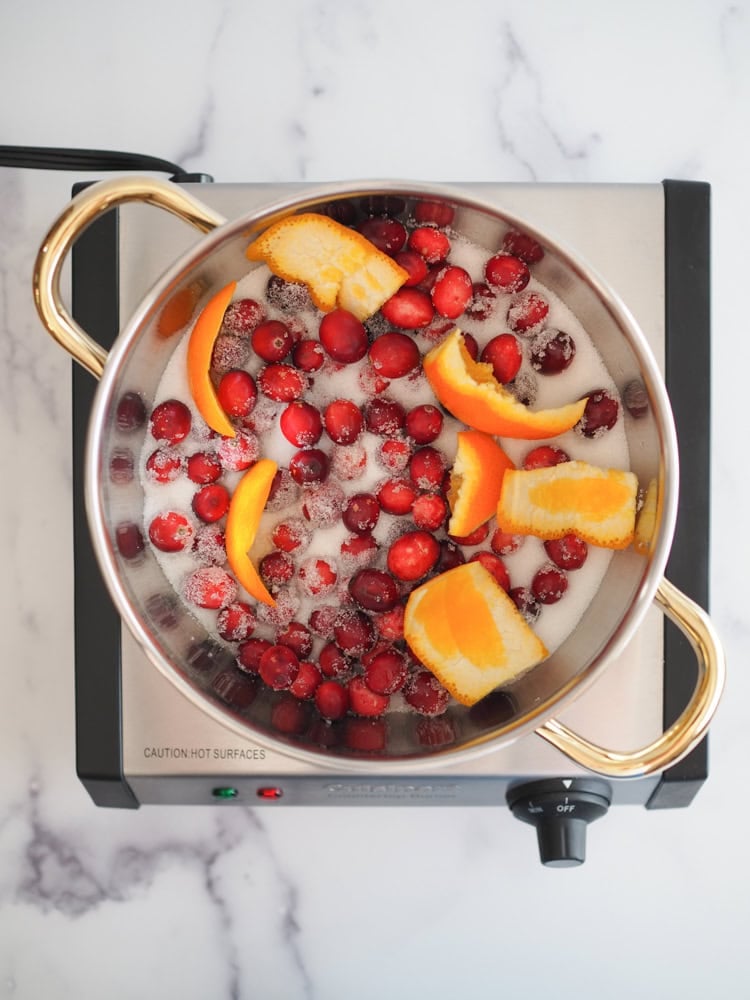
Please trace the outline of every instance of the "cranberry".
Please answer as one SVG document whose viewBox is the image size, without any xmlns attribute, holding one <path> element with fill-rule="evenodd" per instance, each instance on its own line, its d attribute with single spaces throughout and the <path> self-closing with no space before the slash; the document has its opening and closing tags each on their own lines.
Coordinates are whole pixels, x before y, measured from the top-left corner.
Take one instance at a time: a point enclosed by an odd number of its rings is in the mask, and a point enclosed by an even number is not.
<svg viewBox="0 0 750 1000">
<path fill-rule="evenodd" d="M 361 368 L 357 374 L 358 385 L 364 394 L 369 397 L 373 397 L 382 393 L 387 390 L 390 384 L 390 380 L 379 374 L 372 366 L 369 365 Z"/>
<path fill-rule="evenodd" d="M 329 605 L 323 605 L 315 608 L 311 613 L 309 619 L 309 625 L 314 634 L 324 639 L 329 640 L 333 638 L 333 626 L 340 609 Z"/>
<path fill-rule="evenodd" d="M 381 465 L 390 472 L 397 473 L 405 470 L 409 462 L 412 452 L 411 447 L 407 441 L 389 438 L 382 442 L 377 449 L 377 456 Z"/>
<path fill-rule="evenodd" d="M 416 368 L 420 362 L 420 354 L 417 346 L 413 339 L 405 334 L 397 332 L 389 332 L 383 334 L 375 340 L 369 349 L 369 360 L 376 372 L 389 379 L 401 378 Z"/>
<path fill-rule="evenodd" d="M 304 517 L 316 527 L 326 527 L 334 524 L 345 507 L 346 501 L 346 496 L 340 486 L 334 482 L 328 481 L 318 486 L 310 486 L 305 489 L 302 511 Z"/>
<path fill-rule="evenodd" d="M 351 667 L 350 662 L 339 647 L 333 641 L 329 641 L 321 649 L 318 660 L 321 672 L 327 677 L 342 677 L 348 674 Z M 341 612 L 337 612 L 336 617 Z"/>
<path fill-rule="evenodd" d="M 226 561 L 225 536 L 223 531 L 211 524 L 204 524 L 196 529 L 192 551 L 197 559 L 204 563 L 218 565 L 222 564 Z"/>
<path fill-rule="evenodd" d="M 131 522 L 124 522 L 116 526 L 115 533 L 115 539 L 118 550 L 124 559 L 135 559 L 143 552 L 145 545 L 143 535 L 140 528 L 135 524 Z"/>
<path fill-rule="evenodd" d="M 210 366 L 214 374 L 222 375 L 232 370 L 242 369 L 247 363 L 251 353 L 249 341 L 245 338 L 220 334 L 214 343 Z"/>
<path fill-rule="evenodd" d="M 150 540 L 155 547 L 164 552 L 173 552 L 182 551 L 192 539 L 194 532 L 193 526 L 185 516 L 174 511 L 166 511 L 155 516 L 150 523 L 148 531 Z"/>
<path fill-rule="evenodd" d="M 383 252 L 392 255 L 398 253 L 405 245 L 407 238 L 407 233 L 404 225 L 395 219 L 371 217 L 360 224 L 357 229 L 365 238 Z"/>
<path fill-rule="evenodd" d="M 403 329 L 417 329 L 428 326 L 434 315 L 434 308 L 429 294 L 420 288 L 402 287 L 384 303 L 380 311 L 388 322 Z"/>
<path fill-rule="evenodd" d="M 501 290 L 506 293 L 513 293 L 522 291 L 527 285 L 530 279 L 530 273 L 527 264 L 517 257 L 504 253 L 499 253 L 490 258 L 485 265 L 485 278 L 490 285 Z"/>
<path fill-rule="evenodd" d="M 488 285 L 483 282 L 478 282 L 473 284 L 472 289 L 472 299 L 467 305 L 465 310 L 466 314 L 476 321 L 485 321 L 492 313 L 497 301 L 496 294 Z"/>
<path fill-rule="evenodd" d="M 504 237 L 502 243 L 502 249 L 507 253 L 512 254 L 519 258 L 527 264 L 533 264 L 538 262 L 544 257 L 544 252 L 542 248 L 536 240 L 524 233 L 516 231 L 510 231 Z"/>
<path fill-rule="evenodd" d="M 366 611 L 385 612 L 392 610 L 400 602 L 399 588 L 394 579 L 387 573 L 381 570 L 365 568 L 359 571 L 351 578 L 348 588 L 351 595 L 357 604 Z"/>
<path fill-rule="evenodd" d="M 408 237 L 408 248 L 420 254 L 428 264 L 436 264 L 443 261 L 447 258 L 451 248 L 450 240 L 445 233 L 431 226 L 421 226 L 414 229 Z"/>
<path fill-rule="evenodd" d="M 280 551 L 272 551 L 262 558 L 259 565 L 259 571 L 261 578 L 268 589 L 272 594 L 277 592 L 292 579 L 295 569 L 294 563 L 288 553 Z"/>
<path fill-rule="evenodd" d="M 204 486 L 194 494 L 192 501 L 192 508 L 197 517 L 206 523 L 212 524 L 221 519 L 228 511 L 230 500 L 229 492 L 223 485 L 215 483 Z"/>
<path fill-rule="evenodd" d="M 320 684 L 315 691 L 314 699 L 317 709 L 324 718 L 332 721 L 345 717 L 349 707 L 349 697 L 347 689 L 335 680 L 327 680 Z"/>
<path fill-rule="evenodd" d="M 471 277 L 465 269 L 452 265 L 446 267 L 441 270 L 432 286 L 430 293 L 433 305 L 438 314 L 449 319 L 456 319 L 462 314 L 473 298 L 473 287 Z"/>
<path fill-rule="evenodd" d="M 506 567 L 501 558 L 496 554 L 484 551 L 480 551 L 471 556 L 470 561 L 478 561 L 494 578 L 501 588 L 507 592 L 510 588 L 510 578 Z"/>
<path fill-rule="evenodd" d="M 454 542 L 448 539 L 443 539 L 440 544 L 440 554 L 437 565 L 438 572 L 445 572 L 465 563 L 466 558 L 460 547 Z"/>
<path fill-rule="evenodd" d="M 542 604 L 553 604 L 559 601 L 567 590 L 568 582 L 565 572 L 549 563 L 538 570 L 532 580 L 531 590 L 535 598 Z"/>
<path fill-rule="evenodd" d="M 292 477 L 288 469 L 278 469 L 273 478 L 266 506 L 268 510 L 274 511 L 286 509 L 298 500 L 300 492 L 299 486 Z"/>
<path fill-rule="evenodd" d="M 342 515 L 342 521 L 349 531 L 361 535 L 370 533 L 377 523 L 380 512 L 380 506 L 376 497 L 368 493 L 359 493 L 351 496 L 346 503 Z"/>
<path fill-rule="evenodd" d="M 276 636 L 276 640 L 277 644 L 288 646 L 296 653 L 299 658 L 303 658 L 309 656 L 312 651 L 313 645 L 313 636 L 309 629 L 303 624 L 297 621 L 291 621 L 286 627 L 278 632 Z"/>
<path fill-rule="evenodd" d="M 400 580 L 412 582 L 421 579 L 435 566 L 440 554 L 440 545 L 433 535 L 423 530 L 418 530 L 405 533 L 395 540 L 390 546 L 387 557 L 387 565 L 390 572 Z"/>
<path fill-rule="evenodd" d="M 588 397 L 582 417 L 576 426 L 576 430 L 587 438 L 594 438 L 599 436 L 614 427 L 618 419 L 619 403 L 607 390 L 600 389 L 591 393 Z"/>
<path fill-rule="evenodd" d="M 401 652 L 393 648 L 389 648 L 378 653 L 367 661 L 364 678 L 368 688 L 372 691 L 384 695 L 389 695 L 401 689 L 406 681 L 408 674 L 406 659 Z"/>
<path fill-rule="evenodd" d="M 223 330 L 235 335 L 249 335 L 266 317 L 265 310 L 259 302 L 250 298 L 244 298 L 230 303 L 223 317 L 222 326 Z"/>
<path fill-rule="evenodd" d="M 543 374 L 550 375 L 559 373 L 567 369 L 575 357 L 576 349 L 574 340 L 567 332 L 548 329 L 537 335 L 531 346 L 530 355 L 532 367 Z"/>
<path fill-rule="evenodd" d="M 217 454 L 206 452 L 197 452 L 187 458 L 187 476 L 193 482 L 200 485 L 204 485 L 215 482 L 222 474 L 222 464 Z"/>
<path fill-rule="evenodd" d="M 418 491 L 412 483 L 406 479 L 392 478 L 383 483 L 380 487 L 377 494 L 378 501 L 382 509 L 387 513 L 397 515 L 404 515 L 409 513 L 418 495 Z"/>
<path fill-rule="evenodd" d="M 449 514 L 448 504 L 438 493 L 426 493 L 416 498 L 412 507 L 412 517 L 417 528 L 436 532 L 444 523 Z"/>
<path fill-rule="evenodd" d="M 433 674 L 425 670 L 420 670 L 409 680 L 403 690 L 406 702 L 420 714 L 428 716 L 440 715 L 447 709 L 450 698 L 449 694 Z"/>
<path fill-rule="evenodd" d="M 497 527 L 492 536 L 490 542 L 490 547 L 494 553 L 501 556 L 505 555 L 509 555 L 517 551 L 525 541 L 525 536 L 506 532 Z"/>
<path fill-rule="evenodd" d="M 525 587 L 516 587 L 509 590 L 509 595 L 529 626 L 533 625 L 538 618 L 541 611 L 541 605 L 532 592 L 532 591 Z"/>
<path fill-rule="evenodd" d="M 259 673 L 263 681 L 274 690 L 285 690 L 289 688 L 295 679 L 299 671 L 299 660 L 295 652 L 286 645 L 273 645 L 261 655 L 259 666 Z"/>
<path fill-rule="evenodd" d="M 170 399 L 158 405 L 152 412 L 150 422 L 151 433 L 155 439 L 174 445 L 185 439 L 190 432 L 192 421 L 191 413 L 187 406 L 178 400 Z"/>
<path fill-rule="evenodd" d="M 249 431 L 240 431 L 232 438 L 223 438 L 217 448 L 218 455 L 224 468 L 229 471 L 240 471 L 248 468 L 259 458 L 260 446 L 257 436 Z"/>
<path fill-rule="evenodd" d="M 570 461 L 569 455 L 562 449 L 558 447 L 549 445 L 542 445 L 534 448 L 525 456 L 522 465 L 522 469 L 529 470 L 550 467 Z"/>
<path fill-rule="evenodd" d="M 237 656 L 237 664 L 240 669 L 248 673 L 258 673 L 262 655 L 273 646 L 270 641 L 260 638 L 250 638 L 240 644 Z"/>
<path fill-rule="evenodd" d="M 428 267 L 423 257 L 415 251 L 406 249 L 393 255 L 395 262 L 407 272 L 409 276 L 402 287 L 413 287 L 418 285 L 426 278 L 428 271 Z"/>
<path fill-rule="evenodd" d="M 337 616 L 334 626 L 334 638 L 337 645 L 345 654 L 354 657 L 360 657 L 372 647 L 376 638 L 375 629 L 370 617 L 361 611 L 353 609 L 345 609 Z"/>
<path fill-rule="evenodd" d="M 150 455 L 146 462 L 147 478 L 160 483 L 167 483 L 175 480 L 182 470 L 184 462 L 183 458 L 175 451 L 165 448 L 159 448 Z"/>
<path fill-rule="evenodd" d="M 323 423 L 329 437 L 336 443 L 342 445 L 351 445 L 359 436 L 363 427 L 363 419 L 360 410 L 352 401 L 344 399 L 337 399 L 328 404 L 323 414 Z"/>
<path fill-rule="evenodd" d="M 365 407 L 364 416 L 366 429 L 374 434 L 386 437 L 394 435 L 405 426 L 406 418 L 406 412 L 399 402 L 381 397 L 369 401 Z"/>
<path fill-rule="evenodd" d="M 367 454 L 363 446 L 357 443 L 350 446 L 338 446 L 334 447 L 331 463 L 331 468 L 335 476 L 340 480 L 355 480 L 361 477 L 365 470 L 367 462 Z"/>
<path fill-rule="evenodd" d="M 275 546 L 285 552 L 302 551 L 309 545 L 312 535 L 310 530 L 302 519 L 292 519 L 288 521 L 277 523 L 271 532 L 271 538 Z"/>
<path fill-rule="evenodd" d="M 405 427 L 407 434 L 419 445 L 429 444 L 439 436 L 443 427 L 443 416 L 439 409 L 431 404 L 420 404 L 408 412 L 406 416 Z"/>
<path fill-rule="evenodd" d="M 117 484 L 122 485 L 132 482 L 135 474 L 135 465 L 133 453 L 128 449 L 115 449 L 110 458 L 109 469 L 110 481 Z"/>
<path fill-rule="evenodd" d="M 444 456 L 435 448 L 431 446 L 425 446 L 418 449 L 412 456 L 409 463 L 409 475 L 413 483 L 422 490 L 439 490 L 441 486 L 446 467 Z"/>
<path fill-rule="evenodd" d="M 322 482 L 327 478 L 329 467 L 328 456 L 319 449 L 312 448 L 298 451 L 291 459 L 289 463 L 289 471 L 295 482 L 302 486 Z"/>
<path fill-rule="evenodd" d="M 222 376 L 217 389 L 217 396 L 222 409 L 231 417 L 244 417 L 249 415 L 254 408 L 257 400 L 257 390 L 253 377 L 245 370 L 231 370 Z"/>
<path fill-rule="evenodd" d="M 299 664 L 299 669 L 296 677 L 289 688 L 290 693 L 297 698 L 301 700 L 308 700 L 312 698 L 316 689 L 322 681 L 322 676 L 320 670 L 310 661 L 303 660 Z"/>
<path fill-rule="evenodd" d="M 308 446 L 316 443 L 322 434 L 323 422 L 317 409 L 304 401 L 296 400 L 289 404 L 282 412 L 279 420 L 280 428 L 285 438 L 291 443 L 298 447 Z"/>
<path fill-rule="evenodd" d="M 482 543 L 486 540 L 489 534 L 489 525 L 486 521 L 467 536 L 459 536 L 451 535 L 450 538 L 458 544 L 464 547 L 473 547 Z"/>
<path fill-rule="evenodd" d="M 414 216 L 417 222 L 424 224 L 433 224 L 439 227 L 444 227 L 448 226 L 452 223 L 454 216 L 454 208 L 448 203 L 443 201 L 427 200 L 416 202 L 414 209 Z"/>
<path fill-rule="evenodd" d="M 237 596 L 237 585 L 233 578 L 224 570 L 215 566 L 198 568 L 188 577 L 184 585 L 184 595 L 187 601 L 202 608 L 217 610 L 235 601 Z"/>
<path fill-rule="evenodd" d="M 336 570 L 332 564 L 323 558 L 311 557 L 301 564 L 298 573 L 300 583 L 305 592 L 311 596 L 318 596 L 323 595 L 331 591 L 335 585 L 338 577 Z"/>
<path fill-rule="evenodd" d="M 258 622 L 253 609 L 245 602 L 237 601 L 227 606 L 220 611 L 217 617 L 217 633 L 228 642 L 244 642 L 252 635 Z"/>
<path fill-rule="evenodd" d="M 268 320 L 259 324 L 253 331 L 251 335 L 252 348 L 261 359 L 269 363 L 280 362 L 290 353 L 294 344 L 294 336 L 285 324 L 277 320 Z"/>
<path fill-rule="evenodd" d="M 521 335 L 530 335 L 540 329 L 549 311 L 549 305 L 542 296 L 534 292 L 523 292 L 514 299 L 508 311 L 507 318 L 508 325 L 512 331 Z"/>
<path fill-rule="evenodd" d="M 290 402 L 301 397 L 306 389 L 306 380 L 299 370 L 290 365 L 281 363 L 274 363 L 269 365 L 261 370 L 258 377 L 259 386 L 264 395 L 277 402 Z"/>
<path fill-rule="evenodd" d="M 492 365 L 494 376 L 499 383 L 506 384 L 512 381 L 518 373 L 523 359 L 521 347 L 516 337 L 509 333 L 505 333 L 497 336 L 488 341 L 481 353 L 481 361 Z"/>
<path fill-rule="evenodd" d="M 320 342 L 328 355 L 335 361 L 345 365 L 355 363 L 362 359 L 368 351 L 368 338 L 366 330 L 360 320 L 351 313 L 343 309 L 335 309 L 324 316 L 320 324 L 319 333 Z"/>
<path fill-rule="evenodd" d="M 322 346 L 318 340 L 308 339 L 301 339 L 294 347 L 292 351 L 292 360 L 294 365 L 303 372 L 310 373 L 317 371 L 323 366 L 325 359 L 325 353 Z"/>
<path fill-rule="evenodd" d="M 464 341 L 464 345 L 471 359 L 477 361 L 479 354 L 479 347 L 475 337 L 469 333 L 464 333 L 463 339 Z"/>
<path fill-rule="evenodd" d="M 288 313 L 295 313 L 312 307 L 307 285 L 299 282 L 288 281 L 276 275 L 272 275 L 267 283 L 266 290 L 266 297 L 271 304 L 282 311 Z"/>
<path fill-rule="evenodd" d="M 369 688 L 362 676 L 355 676 L 349 681 L 348 688 L 350 700 L 350 709 L 354 714 L 364 717 L 377 717 L 382 716 L 388 707 L 390 702 L 388 695 L 375 692 Z"/>
<path fill-rule="evenodd" d="M 346 539 L 341 543 L 340 550 L 341 555 L 358 566 L 367 565 L 373 561 L 378 551 L 378 545 L 371 533 L 363 535 L 353 535 Z"/>
<path fill-rule="evenodd" d="M 382 638 L 393 641 L 404 639 L 404 627 L 405 607 L 403 603 L 399 603 L 389 610 L 377 614 L 375 618 L 375 624 L 378 632 Z"/>
<path fill-rule="evenodd" d="M 549 540 L 544 542 L 544 547 L 549 557 L 554 564 L 563 570 L 574 570 L 580 568 L 587 561 L 588 547 L 586 542 L 574 533 L 569 533 L 558 539 Z"/>
<path fill-rule="evenodd" d="M 130 391 L 123 394 L 117 405 L 115 415 L 115 423 L 118 430 L 122 432 L 132 432 L 142 427 L 146 420 L 146 408 L 142 398 L 138 393 Z"/>
</svg>

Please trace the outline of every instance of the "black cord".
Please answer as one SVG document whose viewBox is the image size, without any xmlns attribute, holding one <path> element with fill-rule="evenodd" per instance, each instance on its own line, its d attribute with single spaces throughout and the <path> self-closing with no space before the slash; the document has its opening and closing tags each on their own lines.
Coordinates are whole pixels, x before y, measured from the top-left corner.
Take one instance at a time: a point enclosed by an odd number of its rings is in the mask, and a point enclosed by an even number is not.
<svg viewBox="0 0 750 1000">
<path fill-rule="evenodd" d="M 89 171 L 128 170 L 142 170 L 169 173 L 173 181 L 209 182 L 213 180 L 210 175 L 188 171 L 178 165 L 163 159 L 146 155 L 115 151 L 75 148 L 12 146 L 0 145 L 0 167 L 8 167 L 32 169 Z"/>
</svg>

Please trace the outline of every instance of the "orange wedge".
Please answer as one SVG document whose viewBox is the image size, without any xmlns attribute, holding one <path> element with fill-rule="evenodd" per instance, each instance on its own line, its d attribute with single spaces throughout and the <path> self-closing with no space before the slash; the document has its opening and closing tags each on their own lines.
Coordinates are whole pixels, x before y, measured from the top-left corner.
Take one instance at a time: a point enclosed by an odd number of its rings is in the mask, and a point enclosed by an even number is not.
<svg viewBox="0 0 750 1000">
<path fill-rule="evenodd" d="M 591 544 L 612 549 L 626 548 L 633 540 L 638 482 L 634 473 L 613 469 L 603 469 L 578 460 L 555 466 L 529 470 L 510 470 L 504 475 L 497 513 L 498 525 L 502 530 L 518 534 L 531 534 L 546 540 L 558 538 L 572 532 Z"/>
<path fill-rule="evenodd" d="M 441 404 L 460 420 L 469 426 L 493 435 L 532 440 L 554 437 L 570 429 L 580 420 L 586 403 L 585 399 L 554 409 L 532 411 L 517 400 L 513 394 L 494 378 L 492 364 L 474 361 L 466 350 L 462 332 L 455 329 L 423 358 L 423 370 Z"/>
<path fill-rule="evenodd" d="M 448 526 L 449 534 L 461 537 L 467 536 L 495 515 L 505 471 L 514 468 L 513 463 L 492 437 L 482 431 L 468 430 L 458 432 L 456 457 L 451 472 L 448 500 L 452 513 Z"/>
<path fill-rule="evenodd" d="M 247 470 L 233 493 L 227 517 L 225 540 L 228 562 L 238 581 L 253 598 L 274 607 L 275 601 L 263 583 L 248 554 L 256 536 L 260 521 L 277 469 L 276 463 L 268 459 L 261 459 Z"/>
<path fill-rule="evenodd" d="M 202 417 L 210 428 L 225 437 L 235 437 L 235 432 L 233 426 L 220 404 L 210 376 L 210 371 L 213 351 L 216 339 L 221 328 L 222 320 L 236 288 L 236 282 L 231 282 L 211 298 L 198 317 L 189 338 L 187 356 L 187 364 L 189 388 L 193 399 Z"/>
<path fill-rule="evenodd" d="M 512 600 L 483 566 L 475 560 L 438 575 L 411 592 L 406 605 L 404 621 L 404 635 L 409 647 L 460 704 L 471 706 L 497 687 L 508 683 L 546 657 L 547 649 L 530 628 Z"/>
<path fill-rule="evenodd" d="M 352 313 L 361 321 L 374 314 L 398 289 L 408 279 L 408 273 L 362 235 L 325 216 L 310 212 L 285 218 L 271 225 L 247 248 L 246 255 L 251 260 L 265 262 L 272 272 L 286 280 L 306 283 L 316 306 L 323 312 L 329 312 L 338 306 Z"/>
</svg>

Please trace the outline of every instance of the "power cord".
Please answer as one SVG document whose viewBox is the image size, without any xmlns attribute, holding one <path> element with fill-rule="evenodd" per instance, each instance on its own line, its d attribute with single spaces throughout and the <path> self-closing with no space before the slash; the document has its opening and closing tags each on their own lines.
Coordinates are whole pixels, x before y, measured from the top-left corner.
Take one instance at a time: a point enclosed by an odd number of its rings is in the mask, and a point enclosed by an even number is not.
<svg viewBox="0 0 750 1000">
<path fill-rule="evenodd" d="M 160 158 L 126 152 L 77 148 L 72 148 L 0 145 L 0 167 L 31 169 L 83 171 L 140 170 L 167 173 L 171 175 L 169 179 L 179 183 L 211 183 L 214 177 L 205 173 L 188 171 L 176 164 Z"/>
</svg>

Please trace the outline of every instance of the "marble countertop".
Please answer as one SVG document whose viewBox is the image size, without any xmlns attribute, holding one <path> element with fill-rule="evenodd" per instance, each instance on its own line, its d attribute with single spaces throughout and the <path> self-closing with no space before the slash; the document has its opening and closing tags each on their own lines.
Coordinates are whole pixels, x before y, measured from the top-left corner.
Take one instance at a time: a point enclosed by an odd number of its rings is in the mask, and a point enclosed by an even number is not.
<svg viewBox="0 0 750 1000">
<path fill-rule="evenodd" d="M 727 650 L 731 676 L 711 732 L 711 776 L 689 809 L 654 812 L 623 806 L 591 831 L 588 862 L 576 870 L 552 871 L 539 866 L 532 832 L 499 808 L 285 810 L 157 806 L 128 811 L 96 809 L 76 777 L 74 740 L 69 359 L 44 335 L 33 309 L 29 278 L 40 240 L 80 175 L 0 168 L 0 411 L 6 430 L 0 509 L 3 560 L 0 695 L 0 998 L 305 998 L 318 1000 L 513 995 L 569 997 L 737 997 L 746 978 L 746 938 L 750 910 L 746 864 L 748 729 L 746 534 L 736 515 L 750 486 L 740 406 L 750 365 L 742 293 L 749 215 L 750 3 L 703 0 L 598 4 L 593 0 L 498 2 L 302 2 L 130 3 L 116 10 L 90 0 L 32 1 L 5 9 L 0 34 L 4 143 L 120 149 L 160 156 L 225 181 L 317 181 L 378 176 L 447 181 L 657 182 L 666 177 L 709 181 L 713 192 L 713 324 L 712 613 Z"/>
</svg>

